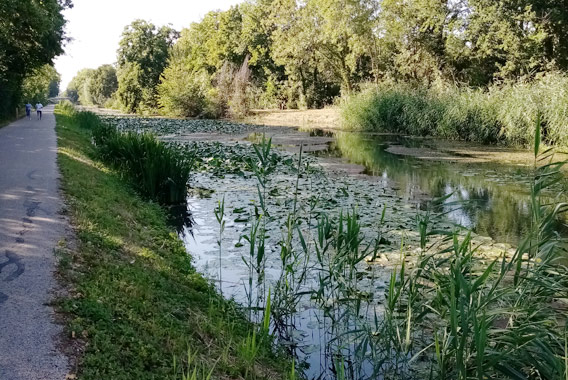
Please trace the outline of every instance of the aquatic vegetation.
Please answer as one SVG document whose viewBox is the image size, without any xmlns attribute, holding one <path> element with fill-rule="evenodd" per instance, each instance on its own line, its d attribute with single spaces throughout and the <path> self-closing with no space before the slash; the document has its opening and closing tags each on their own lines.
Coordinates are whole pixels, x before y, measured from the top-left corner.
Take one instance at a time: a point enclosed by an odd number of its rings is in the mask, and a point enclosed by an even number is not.
<svg viewBox="0 0 568 380">
<path fill-rule="evenodd" d="M 541 379 L 561 379 L 567 375 L 565 343 L 568 335 L 565 325 L 568 314 L 568 305 L 554 306 L 558 299 L 564 299 L 568 291 L 568 269 L 565 264 L 566 240 L 556 233 L 554 218 L 568 210 L 568 205 L 543 203 L 540 196 L 545 189 L 561 179 L 560 164 L 542 164 L 536 170 L 532 190 L 532 228 L 511 258 L 497 258 L 488 263 L 479 260 L 476 247 L 471 242 L 469 234 L 462 239 L 454 235 L 449 257 L 440 259 L 438 251 L 424 252 L 415 269 L 399 289 L 408 299 L 398 313 L 406 312 L 413 325 L 411 336 L 414 346 L 412 353 L 433 361 L 425 373 L 435 374 L 435 378 L 446 379 L 486 378 L 492 376 L 511 378 L 529 378 L 536 372 Z M 549 151 L 538 156 L 540 140 L 538 123 L 535 144 L 535 161 L 542 162 L 551 155 Z"/>
<path fill-rule="evenodd" d="M 157 135 L 164 136 L 173 134 L 180 135 L 194 133 L 215 133 L 226 134 L 245 133 L 257 128 L 251 125 L 221 120 L 176 119 L 155 117 L 153 118 L 101 115 L 103 121 L 115 127 L 120 131 L 150 132 Z"/>
<path fill-rule="evenodd" d="M 129 132 L 125 133 L 114 133 L 104 138 L 104 143 L 98 146 L 102 159 L 124 172 L 136 183 L 138 188 L 145 194 L 156 199 L 165 204 L 177 204 L 184 203 L 187 192 L 188 181 L 192 166 L 192 160 L 178 154 L 176 150 L 172 149 L 152 135 Z M 99 140 L 95 139 L 95 144 Z"/>
<path fill-rule="evenodd" d="M 568 294 L 567 269 L 561 261 L 564 240 L 555 235 L 554 217 L 568 208 L 561 205 L 551 210 L 544 192 L 558 181 L 559 166 L 545 165 L 537 171 L 532 190 L 532 228 L 515 253 L 485 256 L 482 244 L 469 232 L 454 228 L 439 229 L 446 210 L 435 211 L 451 194 L 433 202 L 426 212 L 413 209 L 409 212 L 416 216 L 415 235 L 408 231 L 394 244 L 390 241 L 389 225 L 399 208 L 394 204 L 374 212 L 378 219 L 369 225 L 358 212 L 366 207 L 347 207 L 352 201 L 326 208 L 324 194 L 334 193 L 336 199 L 348 198 L 354 190 L 348 187 L 342 188 L 332 181 L 322 182 L 303 173 L 299 156 L 297 177 L 287 176 L 285 192 L 293 195 L 284 206 L 285 212 L 279 212 L 270 191 L 261 190 L 268 182 L 264 176 L 256 176 L 257 186 L 250 184 L 250 195 L 255 193 L 264 213 L 281 222 L 275 224 L 267 217 L 266 239 L 262 239 L 262 253 L 270 252 L 270 246 L 280 248 L 280 265 L 274 272 L 280 274 L 275 278 L 257 276 L 245 286 L 249 306 L 262 311 L 262 295 L 257 290 L 265 280 L 275 290 L 272 310 L 274 331 L 298 358 L 319 366 L 305 370 L 309 376 L 356 379 L 377 378 L 424 378 L 457 379 L 495 377 L 524 378 L 535 372 L 542 378 L 557 379 L 565 374 L 564 362 L 566 333 L 562 326 L 568 315 L 566 305 L 551 310 L 551 304 Z M 318 331 L 321 356 L 318 360 L 306 353 L 297 329 L 305 328 L 306 320 Z M 400 259 L 389 264 L 390 270 L 376 273 L 376 265 L 368 267 L 365 260 L 373 262 L 384 256 L 385 243 Z M 260 211 L 249 219 L 251 249 L 259 246 L 260 215 Z M 267 141 L 261 141 L 255 151 L 260 152 L 271 148 Z M 315 180 L 316 186 L 304 192 L 299 189 L 309 183 L 307 179 Z M 238 199 L 230 198 L 230 207 L 234 207 Z M 271 266 L 279 261 L 267 258 Z M 260 168 L 263 159 L 260 155 L 257 159 Z M 254 306 L 253 293 L 259 298 Z M 388 197 L 379 200 L 389 203 Z"/>
<path fill-rule="evenodd" d="M 89 111 L 71 111 L 68 106 L 63 106 L 63 111 L 72 123 L 91 131 L 93 142 L 101 159 L 123 173 L 134 183 L 141 193 L 162 203 L 171 205 L 185 203 L 189 177 L 192 167 L 192 157 L 180 154 L 178 150 L 172 148 L 149 133 L 121 132 L 113 126 L 103 122 L 99 116 Z"/>
<path fill-rule="evenodd" d="M 371 88 L 346 100 L 342 112 L 345 129 L 379 132 L 390 132 L 404 135 L 429 136 L 487 143 L 498 143 L 516 146 L 530 147 L 534 138 L 534 119 L 537 114 L 541 115 L 543 128 L 542 141 L 548 145 L 562 147 L 568 146 L 568 134 L 565 127 L 568 123 L 568 97 L 565 89 L 568 83 L 568 77 L 558 73 L 549 73 L 530 82 L 522 82 L 511 84 L 495 84 L 486 89 L 474 89 L 462 88 L 449 85 L 442 88 L 419 88 L 402 84 L 385 84 Z"/>
<path fill-rule="evenodd" d="M 80 127 L 70 119 L 57 114 L 57 127 L 59 146 L 58 162 L 62 175 L 62 189 L 69 200 L 68 215 L 74 223 L 76 240 L 66 248 L 59 246 L 57 254 L 61 259 L 60 274 L 70 283 L 71 293 L 62 295 L 57 304 L 65 314 L 67 336 L 74 341 L 87 342 L 76 375 L 83 379 L 208 379 L 241 379 L 248 372 L 248 379 L 284 379 L 289 372 L 291 361 L 277 352 L 276 346 L 266 339 L 257 339 L 255 358 L 251 365 L 244 365 L 239 348 L 255 330 L 258 337 L 261 328 L 247 321 L 245 313 L 235 302 L 222 298 L 209 281 L 197 272 L 182 242 L 167 223 L 167 210 L 153 201 L 141 196 L 123 174 L 101 160 L 93 144 L 91 131 Z"/>
<path fill-rule="evenodd" d="M 222 296 L 222 246 L 223 234 L 225 227 L 226 222 L 225 219 L 225 202 L 224 198 L 218 203 L 218 207 L 214 210 L 215 216 L 219 225 L 219 238 L 217 241 L 219 248 L 219 288 Z"/>
</svg>

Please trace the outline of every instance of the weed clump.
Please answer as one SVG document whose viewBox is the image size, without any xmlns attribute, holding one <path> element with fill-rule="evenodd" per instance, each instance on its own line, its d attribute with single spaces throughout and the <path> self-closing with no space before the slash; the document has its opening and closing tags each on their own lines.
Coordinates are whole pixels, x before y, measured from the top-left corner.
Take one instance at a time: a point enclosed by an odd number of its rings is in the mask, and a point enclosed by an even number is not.
<svg viewBox="0 0 568 380">
<path fill-rule="evenodd" d="M 131 179 L 141 193 L 163 204 L 180 204 L 185 202 L 188 181 L 192 166 L 192 159 L 157 139 L 150 133 L 122 132 L 104 122 L 94 113 L 87 111 L 77 111 L 71 108 L 66 104 L 58 106 L 58 111 L 70 118 L 75 125 L 91 131 L 93 141 L 102 160 L 120 171 Z"/>
<path fill-rule="evenodd" d="M 150 134 L 138 134 L 134 132 L 121 133 L 102 126 L 103 133 L 99 133 L 95 141 L 99 149 L 102 159 L 124 172 L 137 184 L 142 192 L 165 204 L 179 204 L 185 201 L 187 186 L 192 162 Z"/>
</svg>

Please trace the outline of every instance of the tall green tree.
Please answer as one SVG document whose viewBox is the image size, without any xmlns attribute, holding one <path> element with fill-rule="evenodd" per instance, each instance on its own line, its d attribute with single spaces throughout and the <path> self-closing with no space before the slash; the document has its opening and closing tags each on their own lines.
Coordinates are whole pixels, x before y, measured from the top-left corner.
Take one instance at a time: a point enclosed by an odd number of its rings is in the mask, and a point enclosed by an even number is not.
<svg viewBox="0 0 568 380">
<path fill-rule="evenodd" d="M 112 96 L 117 89 L 118 85 L 116 70 L 112 65 L 107 64 L 99 67 L 93 72 L 86 84 L 87 88 L 86 89 L 93 104 L 100 106 L 104 105 Z"/>
<path fill-rule="evenodd" d="M 141 20 L 136 20 L 124 29 L 118 51 L 118 85 L 117 96 L 124 108 L 130 112 L 136 112 L 142 109 L 151 109 L 157 107 L 157 87 L 162 73 L 167 64 L 169 50 L 178 36 L 178 32 L 167 26 L 158 28 L 151 23 Z"/>
<path fill-rule="evenodd" d="M 494 78 L 505 79 L 531 75 L 546 68 L 547 60 L 543 53 L 544 40 L 546 36 L 542 29 L 538 26 L 538 19 L 529 1 L 503 0 L 496 2 L 488 0 L 470 0 L 471 11 L 466 18 L 466 24 L 465 39 L 467 43 L 464 50 L 471 60 L 471 68 L 472 74 L 467 75 L 473 79 L 479 73 L 482 79 L 481 83 L 486 83 Z"/>
<path fill-rule="evenodd" d="M 376 1 L 372 0 L 308 0 L 307 7 L 311 8 L 309 13 L 313 15 L 314 25 L 313 29 L 317 31 L 317 52 L 322 57 L 325 67 L 335 78 L 336 82 L 341 83 L 343 91 L 350 94 L 353 90 L 357 75 L 365 75 L 365 71 L 369 71 L 370 67 L 366 66 L 365 62 L 369 60 L 370 52 L 374 37 L 373 30 L 375 23 L 375 16 L 378 10 Z"/>
<path fill-rule="evenodd" d="M 317 16 L 313 14 L 313 8 L 305 5 L 300 6 L 295 0 L 276 0 L 274 4 L 272 19 L 275 29 L 271 36 L 273 48 L 271 52 L 271 56 L 275 63 L 285 68 L 286 80 L 286 100 L 289 105 L 293 104 L 294 98 L 298 98 L 299 104 L 309 107 L 318 105 L 320 88 L 324 87 L 328 74 L 324 69 L 322 57 L 318 53 L 318 31 L 313 22 Z"/>
<path fill-rule="evenodd" d="M 451 57 L 461 58 L 464 53 L 463 48 L 466 42 L 462 38 L 464 23 L 462 12 L 466 12 L 470 9 L 468 5 L 464 5 L 464 1 L 442 0 L 384 0 L 378 19 L 378 42 L 380 54 L 378 55 L 379 77 L 390 77 L 398 80 L 430 83 L 437 78 L 450 78 L 453 74 L 453 66 Z"/>
<path fill-rule="evenodd" d="M 382 75 L 392 76 L 397 80 L 430 82 L 436 78 L 452 80 L 479 86 L 497 80 L 533 77 L 536 73 L 553 69 L 568 70 L 568 42 L 564 37 L 568 31 L 568 2 L 564 0 L 557 1 L 545 0 L 382 0 L 378 21 L 379 48 Z"/>
<path fill-rule="evenodd" d="M 21 101 L 21 88 L 24 78 L 43 65 L 52 63 L 52 59 L 63 52 L 63 44 L 66 39 L 64 30 L 65 20 L 61 12 L 66 8 L 72 6 L 70 0 L 1 0 L 0 5 L 0 119 L 12 113 L 17 104 Z"/>
<path fill-rule="evenodd" d="M 82 104 L 87 105 L 92 103 L 88 89 L 88 83 L 94 74 L 95 70 L 91 69 L 81 69 L 72 79 L 69 83 L 65 92 L 66 96 L 70 98 L 74 102 L 78 102 Z"/>
<path fill-rule="evenodd" d="M 25 102 L 29 102 L 33 104 L 40 102 L 45 104 L 50 96 L 50 88 L 52 83 L 58 84 L 60 81 L 60 76 L 52 65 L 44 65 L 33 71 L 33 73 L 25 78 L 22 84 L 22 100 Z"/>
<path fill-rule="evenodd" d="M 48 96 L 51 97 L 55 97 L 59 95 L 60 89 L 60 82 L 61 80 L 59 76 L 58 78 L 54 79 L 51 80 L 49 84 Z"/>
<path fill-rule="evenodd" d="M 532 0 L 530 6 L 534 11 L 538 27 L 544 34 L 543 42 L 544 52 L 547 59 L 555 64 L 559 68 L 568 72 L 568 0 Z"/>
<path fill-rule="evenodd" d="M 272 35 L 273 44 L 272 57 L 276 63 L 285 67 L 290 80 L 298 83 L 307 106 L 321 105 L 321 103 L 330 101 L 327 97 L 337 95 L 333 90 L 333 86 L 340 86 L 344 93 L 353 92 L 355 82 L 363 78 L 367 78 L 372 71 L 372 52 L 374 48 L 374 34 L 375 18 L 378 10 L 376 1 L 368 0 L 310 0 L 303 2 L 292 0 L 275 0 L 273 16 L 276 29 Z"/>
</svg>

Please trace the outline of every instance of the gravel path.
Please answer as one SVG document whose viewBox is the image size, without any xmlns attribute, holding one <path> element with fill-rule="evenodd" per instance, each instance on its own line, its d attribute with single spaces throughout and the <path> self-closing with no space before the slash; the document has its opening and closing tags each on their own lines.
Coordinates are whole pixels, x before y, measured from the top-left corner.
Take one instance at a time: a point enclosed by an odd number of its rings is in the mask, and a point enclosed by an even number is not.
<svg viewBox="0 0 568 380">
<path fill-rule="evenodd" d="M 54 322 L 54 312 L 47 304 L 53 297 L 52 293 L 56 285 L 54 277 L 55 262 L 54 247 L 65 232 L 65 219 L 58 214 L 62 204 L 58 191 L 58 168 L 56 162 L 56 150 L 55 119 L 52 106 L 44 108 L 43 121 L 36 120 L 34 113 L 31 120 L 21 119 L 0 130 L 0 380 L 52 380 L 65 379 L 68 367 L 68 360 L 57 348 L 57 340 L 63 329 Z"/>
</svg>

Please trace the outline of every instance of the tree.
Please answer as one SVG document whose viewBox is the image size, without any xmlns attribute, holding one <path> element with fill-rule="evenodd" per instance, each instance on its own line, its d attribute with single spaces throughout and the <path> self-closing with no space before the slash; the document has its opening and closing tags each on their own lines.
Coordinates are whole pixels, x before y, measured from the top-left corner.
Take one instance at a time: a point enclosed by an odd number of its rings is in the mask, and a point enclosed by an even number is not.
<svg viewBox="0 0 568 380">
<path fill-rule="evenodd" d="M 370 0 L 309 0 L 307 6 L 315 24 L 313 29 L 317 31 L 316 38 L 316 53 L 321 56 L 327 71 L 329 71 L 341 85 L 344 92 L 348 94 L 353 91 L 356 72 L 363 72 L 370 69 L 365 67 L 364 62 L 369 56 L 368 52 L 370 48 L 369 44 L 374 38 L 373 31 L 375 16 L 377 9 L 377 2 Z"/>
<path fill-rule="evenodd" d="M 288 106 L 294 106 L 294 98 L 297 98 L 299 105 L 311 108 L 321 106 L 338 94 L 337 86 L 343 82 L 341 72 L 338 76 L 339 70 L 335 70 L 337 61 L 343 60 L 344 55 L 337 56 L 330 46 L 324 46 L 323 36 L 320 29 L 323 23 L 320 11 L 315 1 L 308 1 L 304 4 L 299 4 L 294 0 L 277 0 L 274 5 L 272 16 L 275 29 L 272 35 L 272 47 L 271 56 L 276 64 L 285 67 Z M 346 77 L 346 92 L 351 86 L 350 78 Z"/>
<path fill-rule="evenodd" d="M 13 108 L 21 101 L 21 87 L 25 76 L 45 64 L 51 64 L 53 58 L 63 52 L 62 44 L 67 40 L 64 31 L 65 20 L 62 14 L 63 9 L 72 6 L 70 0 L 1 0 L 0 5 L 0 118 L 4 117 L 12 112 Z"/>
<path fill-rule="evenodd" d="M 141 77 L 142 75 L 142 70 L 138 63 L 125 63 L 118 72 L 118 82 L 117 97 L 125 110 L 130 113 L 134 113 L 138 111 L 142 103 L 146 98 L 148 96 L 147 91 L 142 85 L 143 81 Z"/>
<path fill-rule="evenodd" d="M 378 28 L 382 75 L 387 75 L 399 80 L 430 83 L 434 79 L 455 80 L 477 86 L 486 85 L 495 80 L 516 79 L 520 77 L 531 78 L 537 73 L 555 68 L 568 70 L 568 40 L 564 37 L 568 31 L 568 1 L 538 0 L 382 0 Z"/>
<path fill-rule="evenodd" d="M 465 19 L 467 27 L 465 34 L 466 47 L 464 48 L 473 63 L 472 72 L 469 76 L 474 77 L 476 73 L 481 73 L 484 84 L 495 78 L 501 79 L 514 78 L 525 75 L 530 76 L 535 72 L 545 69 L 547 62 L 542 49 L 545 36 L 536 23 L 536 15 L 529 4 L 523 4 L 517 0 L 504 0 L 497 2 L 486 0 L 471 0 L 470 5 L 472 10 Z"/>
<path fill-rule="evenodd" d="M 59 95 L 60 89 L 59 90 L 60 82 L 60 78 L 58 75 L 58 78 L 54 79 L 53 78 L 49 84 L 48 91 L 48 95 L 51 99 L 51 97 L 56 97 Z"/>
<path fill-rule="evenodd" d="M 568 71 L 568 38 L 565 37 L 568 36 L 568 0 L 533 0 L 529 2 L 531 7 L 534 10 L 539 30 L 544 34 L 543 39 L 543 43 L 544 53 L 548 61 L 554 62 L 561 70 Z"/>
<path fill-rule="evenodd" d="M 152 24 L 142 20 L 136 20 L 125 28 L 118 48 L 118 85 L 117 96 L 124 108 L 131 112 L 135 112 L 143 108 L 147 109 L 157 107 L 157 87 L 162 73 L 167 64 L 169 50 L 178 36 L 177 32 L 171 28 L 166 26 L 159 28 Z"/>
<path fill-rule="evenodd" d="M 458 59 L 463 57 L 465 42 L 462 38 L 464 24 L 461 11 L 466 12 L 469 8 L 462 9 L 463 1 L 441 0 L 385 0 L 381 5 L 381 11 L 378 18 L 378 40 L 380 55 L 378 59 L 380 69 L 379 77 L 391 77 L 398 80 L 417 82 L 430 83 L 437 78 L 451 78 L 454 73 L 452 63 L 452 58 Z M 453 55 L 448 52 L 449 46 L 453 47 Z"/>
<path fill-rule="evenodd" d="M 226 114 L 228 110 L 235 112 L 238 104 L 239 114 L 247 111 L 243 104 L 248 104 L 243 97 L 248 88 L 250 76 L 237 75 L 238 70 L 247 60 L 248 46 L 242 37 L 243 15 L 239 7 L 235 6 L 224 12 L 208 12 L 200 23 L 192 23 L 188 29 L 182 30 L 181 36 L 171 51 L 168 67 L 165 69 L 159 89 L 159 102 L 163 112 L 179 116 L 220 115 Z M 239 101 L 235 101 L 238 91 Z M 245 67 L 248 71 L 248 62 Z"/>
<path fill-rule="evenodd" d="M 213 117 L 217 116 L 215 110 L 216 106 L 210 97 L 214 97 L 209 74 L 203 70 L 192 72 L 188 72 L 185 66 L 179 62 L 174 62 L 165 69 L 162 81 L 158 88 L 159 98 L 159 104 L 162 111 L 167 115 L 182 117 L 194 117 L 206 114 Z"/>
<path fill-rule="evenodd" d="M 91 69 L 81 69 L 76 75 L 70 82 L 66 90 L 66 96 L 70 98 L 74 102 L 78 102 L 86 105 L 91 103 L 90 95 L 87 90 L 87 85 L 89 81 L 93 75 L 95 70 Z"/>
<path fill-rule="evenodd" d="M 50 87 L 52 83 L 60 83 L 60 76 L 52 65 L 45 65 L 35 70 L 32 75 L 26 77 L 23 82 L 22 87 L 22 97 L 24 101 L 34 104 L 39 102 L 46 103 L 50 94 Z"/>
<path fill-rule="evenodd" d="M 107 64 L 101 66 L 94 71 L 87 82 L 87 89 L 86 89 L 93 104 L 100 106 L 104 105 L 112 96 L 118 87 L 118 82 L 115 68 L 111 65 Z"/>
</svg>

